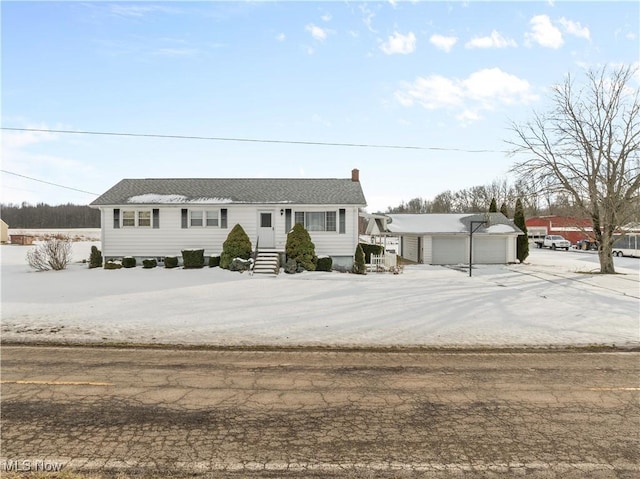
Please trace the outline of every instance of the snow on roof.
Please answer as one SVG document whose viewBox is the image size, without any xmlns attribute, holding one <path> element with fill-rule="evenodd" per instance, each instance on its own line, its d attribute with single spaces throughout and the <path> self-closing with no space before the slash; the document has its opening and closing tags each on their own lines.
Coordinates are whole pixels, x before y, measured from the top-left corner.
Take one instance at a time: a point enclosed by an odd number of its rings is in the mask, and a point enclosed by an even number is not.
<svg viewBox="0 0 640 479">
<path fill-rule="evenodd" d="M 392 233 L 415 234 L 468 234 L 471 221 L 481 221 L 485 219 L 487 215 L 481 213 L 473 214 L 390 214 L 386 216 L 391 220 L 387 222 L 387 230 Z M 477 230 L 478 233 L 493 234 L 517 234 L 521 231 L 513 225 L 510 220 L 500 213 L 490 213 L 490 226 L 486 228 L 482 227 Z"/>
<path fill-rule="evenodd" d="M 387 227 L 390 232 L 415 233 L 465 233 L 469 231 L 461 221 L 463 217 L 470 216 L 467 214 L 388 214 L 392 221 L 387 223 Z"/>
<path fill-rule="evenodd" d="M 127 203 L 160 204 L 174 204 L 172 203 L 181 204 L 187 203 L 194 204 L 208 204 L 231 203 L 233 200 L 226 198 L 209 198 L 203 197 L 190 199 L 183 195 L 175 194 L 160 194 L 150 193 L 148 194 L 143 194 L 130 197 L 127 199 Z"/>
</svg>

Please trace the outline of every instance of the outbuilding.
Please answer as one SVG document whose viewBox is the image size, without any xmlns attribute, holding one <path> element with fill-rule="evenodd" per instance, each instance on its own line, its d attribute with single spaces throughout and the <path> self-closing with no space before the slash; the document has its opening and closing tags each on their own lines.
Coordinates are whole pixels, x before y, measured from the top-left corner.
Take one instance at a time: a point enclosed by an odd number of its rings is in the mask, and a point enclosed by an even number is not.
<svg viewBox="0 0 640 479">
<path fill-rule="evenodd" d="M 0 242 L 3 243 L 7 243 L 9 239 L 8 229 L 8 225 L 5 221 L 0 219 Z"/>
<path fill-rule="evenodd" d="M 468 263 L 472 228 L 473 228 L 473 262 L 483 264 L 504 264 L 516 262 L 516 240 L 523 232 L 501 213 L 480 213 L 476 214 L 390 214 L 384 216 L 381 234 L 399 237 L 399 253 L 403 258 L 419 263 L 438 265 Z"/>
</svg>

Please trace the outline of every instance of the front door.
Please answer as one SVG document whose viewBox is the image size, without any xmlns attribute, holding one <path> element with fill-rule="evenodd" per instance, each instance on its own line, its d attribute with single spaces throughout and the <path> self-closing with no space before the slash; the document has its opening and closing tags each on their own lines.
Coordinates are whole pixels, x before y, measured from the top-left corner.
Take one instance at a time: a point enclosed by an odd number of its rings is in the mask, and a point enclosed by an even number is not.
<svg viewBox="0 0 640 479">
<path fill-rule="evenodd" d="M 259 249 L 270 249 L 275 247 L 275 230 L 273 222 L 273 212 L 269 211 L 258 211 L 258 227 Z"/>
</svg>

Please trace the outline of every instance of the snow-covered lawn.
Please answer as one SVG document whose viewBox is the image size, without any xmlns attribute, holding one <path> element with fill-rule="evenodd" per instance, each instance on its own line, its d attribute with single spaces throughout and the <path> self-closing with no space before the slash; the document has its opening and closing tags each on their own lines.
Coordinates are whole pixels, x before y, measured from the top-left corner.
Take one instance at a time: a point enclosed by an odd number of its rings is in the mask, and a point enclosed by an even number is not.
<svg viewBox="0 0 640 479">
<path fill-rule="evenodd" d="M 11 341 L 133 342 L 219 345 L 454 346 L 640 345 L 640 259 L 615 258 L 619 275 L 609 276 L 587 274 L 598 269 L 597 258 L 593 253 L 554 251 L 533 249 L 526 265 L 477 266 L 470 279 L 467 271 L 424 265 L 407 266 L 401 275 L 371 273 L 365 276 L 341 273 L 306 272 L 299 275 L 253 276 L 212 268 L 198 270 L 152 269 L 91 270 L 79 261 L 88 257 L 91 245 L 100 243 L 85 241 L 73 243 L 73 263 L 65 271 L 31 272 L 24 257 L 31 247 L 12 245 L 0 246 L 2 340 Z"/>
</svg>

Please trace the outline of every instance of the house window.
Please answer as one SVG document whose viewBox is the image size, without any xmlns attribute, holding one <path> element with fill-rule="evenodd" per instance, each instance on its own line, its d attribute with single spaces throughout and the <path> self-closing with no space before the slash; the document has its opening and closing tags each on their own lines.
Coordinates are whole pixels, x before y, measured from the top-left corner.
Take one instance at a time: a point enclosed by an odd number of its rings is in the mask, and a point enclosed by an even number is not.
<svg viewBox="0 0 640 479">
<path fill-rule="evenodd" d="M 190 210 L 182 209 L 182 228 L 193 227 L 219 227 L 221 222 L 220 214 L 220 210 Z M 188 225 L 187 223 L 187 219 L 188 217 Z"/>
<path fill-rule="evenodd" d="M 193 227 L 199 227 L 203 226 L 203 211 L 193 210 L 191 211 L 190 212 L 190 226 Z"/>
<path fill-rule="evenodd" d="M 149 211 L 139 211 L 138 214 L 138 226 L 141 227 L 150 227 L 151 225 L 151 212 Z"/>
<path fill-rule="evenodd" d="M 337 229 L 337 216 L 335 211 L 329 211 L 325 212 L 295 212 L 295 223 L 300 223 L 309 231 L 322 231 L 335 232 Z"/>
<path fill-rule="evenodd" d="M 146 210 L 140 211 L 130 210 L 122 211 L 122 227 L 151 227 L 151 211 Z"/>
<path fill-rule="evenodd" d="M 135 227 L 135 211 L 122 211 L 122 226 L 125 227 Z"/>
<path fill-rule="evenodd" d="M 261 213 L 260 216 L 260 227 L 263 228 L 267 228 L 272 227 L 272 217 L 271 213 Z"/>
<path fill-rule="evenodd" d="M 219 224 L 218 215 L 218 211 L 216 210 L 208 210 L 210 211 L 206 211 L 206 226 L 211 227 L 217 227 Z"/>
</svg>

